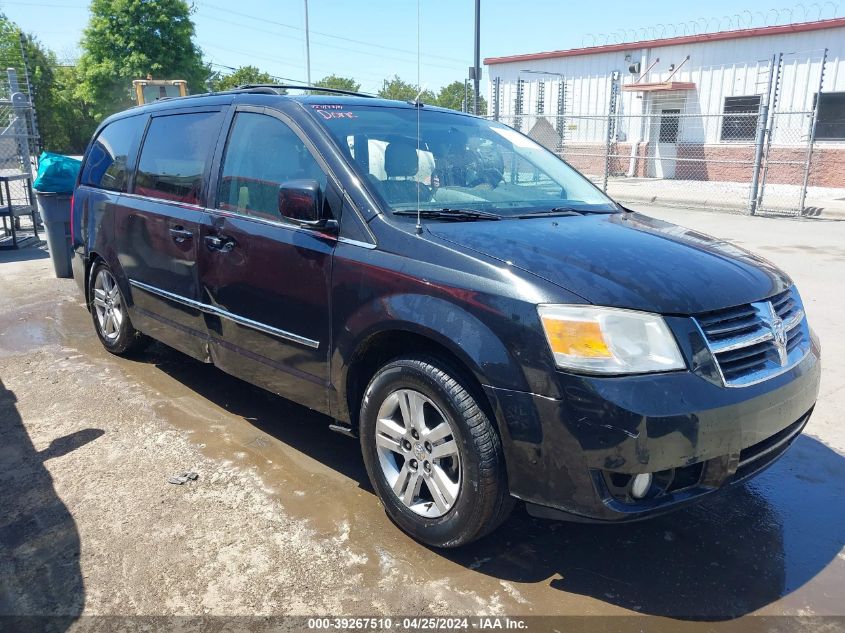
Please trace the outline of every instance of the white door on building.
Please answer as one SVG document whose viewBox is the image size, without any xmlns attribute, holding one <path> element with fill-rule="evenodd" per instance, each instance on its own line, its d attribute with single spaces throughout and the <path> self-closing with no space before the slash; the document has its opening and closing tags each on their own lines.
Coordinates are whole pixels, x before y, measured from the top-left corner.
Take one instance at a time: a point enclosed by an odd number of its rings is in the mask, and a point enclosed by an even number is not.
<svg viewBox="0 0 845 633">
<path fill-rule="evenodd" d="M 675 179 L 677 158 L 677 144 L 679 135 L 680 115 L 681 110 L 677 108 L 663 108 L 659 109 L 653 121 L 652 130 L 652 138 L 656 140 L 654 144 L 653 157 L 650 168 L 650 176 L 658 178 Z"/>
</svg>

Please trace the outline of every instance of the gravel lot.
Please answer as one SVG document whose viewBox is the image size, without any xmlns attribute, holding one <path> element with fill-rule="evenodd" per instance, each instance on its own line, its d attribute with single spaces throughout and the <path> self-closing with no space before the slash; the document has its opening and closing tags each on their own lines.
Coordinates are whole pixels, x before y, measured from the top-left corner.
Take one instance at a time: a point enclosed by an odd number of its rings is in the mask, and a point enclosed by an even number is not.
<svg viewBox="0 0 845 633">
<path fill-rule="evenodd" d="M 762 218 L 643 207 L 647 213 L 728 239 L 758 252 L 789 271 L 801 289 L 811 323 L 821 337 L 825 367 L 819 404 L 806 432 L 782 460 L 755 481 L 677 513 L 634 525 L 590 526 L 533 520 L 518 509 L 508 523 L 491 537 L 458 551 L 439 552 L 414 543 L 390 523 L 368 484 L 356 441 L 328 431 L 329 420 L 159 345 L 130 360 L 113 357 L 102 349 L 72 280 L 55 279 L 45 252 L 38 248 L 0 253 L 0 615 L 377 615 L 382 614 L 657 615 L 694 620 L 759 615 L 845 615 L 845 433 L 841 413 L 845 407 L 845 343 L 840 324 L 845 308 L 845 222 Z M 166 483 L 171 474 L 196 470 L 200 479 L 181 486 Z"/>
</svg>

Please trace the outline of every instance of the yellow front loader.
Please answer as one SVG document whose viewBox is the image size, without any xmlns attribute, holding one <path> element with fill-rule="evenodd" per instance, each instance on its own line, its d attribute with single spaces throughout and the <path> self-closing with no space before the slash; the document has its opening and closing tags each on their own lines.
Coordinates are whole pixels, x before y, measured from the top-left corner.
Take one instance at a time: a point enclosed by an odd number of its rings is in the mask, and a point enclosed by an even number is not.
<svg viewBox="0 0 845 633">
<path fill-rule="evenodd" d="M 144 79 L 133 80 L 133 85 L 137 104 L 141 105 L 155 101 L 159 99 L 179 97 L 188 95 L 187 81 L 183 80 L 154 80 L 150 78 Z"/>
</svg>

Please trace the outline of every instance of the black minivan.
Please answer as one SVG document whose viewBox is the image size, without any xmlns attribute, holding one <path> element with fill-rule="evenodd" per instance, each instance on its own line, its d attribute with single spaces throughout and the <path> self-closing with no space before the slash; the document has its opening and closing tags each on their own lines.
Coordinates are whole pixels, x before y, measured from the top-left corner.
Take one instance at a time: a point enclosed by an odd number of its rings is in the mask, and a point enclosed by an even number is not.
<svg viewBox="0 0 845 633">
<path fill-rule="evenodd" d="M 807 423 L 819 392 L 819 342 L 808 326 L 798 291 L 785 272 L 732 244 L 633 212 L 614 202 L 551 151 L 501 123 L 426 105 L 335 93 L 293 96 L 269 86 L 251 86 L 227 92 L 166 100 L 113 115 L 99 127 L 86 153 L 73 203 L 73 269 L 104 347 L 114 354 L 130 353 L 151 338 L 330 417 L 333 429 L 358 437 L 369 477 L 392 520 L 413 537 L 433 546 L 458 547 L 490 532 L 505 519 L 517 498 L 536 516 L 594 522 L 634 520 L 664 512 L 758 473 L 783 454 Z"/>
</svg>

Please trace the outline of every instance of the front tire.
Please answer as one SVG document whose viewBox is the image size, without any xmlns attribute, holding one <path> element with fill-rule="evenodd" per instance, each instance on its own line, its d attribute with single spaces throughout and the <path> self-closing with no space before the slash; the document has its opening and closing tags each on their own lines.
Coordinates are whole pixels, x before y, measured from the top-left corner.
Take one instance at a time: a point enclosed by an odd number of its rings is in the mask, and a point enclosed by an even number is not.
<svg viewBox="0 0 845 633">
<path fill-rule="evenodd" d="M 89 279 L 89 306 L 96 332 L 103 346 L 110 352 L 117 355 L 125 355 L 143 348 L 149 340 L 132 326 L 127 310 L 127 304 L 121 292 L 116 279 L 107 265 L 102 261 L 98 261 L 92 269 Z"/>
<path fill-rule="evenodd" d="M 513 505 L 507 486 L 503 455 L 499 436 L 476 399 L 456 377 L 460 374 L 438 358 L 412 357 L 392 361 L 378 371 L 365 391 L 360 416 L 360 435 L 364 460 L 371 482 L 391 519 L 413 538 L 435 547 L 457 547 L 481 538 L 506 519 Z"/>
</svg>

